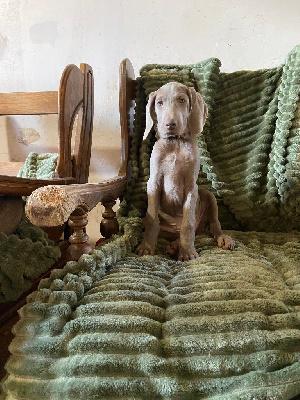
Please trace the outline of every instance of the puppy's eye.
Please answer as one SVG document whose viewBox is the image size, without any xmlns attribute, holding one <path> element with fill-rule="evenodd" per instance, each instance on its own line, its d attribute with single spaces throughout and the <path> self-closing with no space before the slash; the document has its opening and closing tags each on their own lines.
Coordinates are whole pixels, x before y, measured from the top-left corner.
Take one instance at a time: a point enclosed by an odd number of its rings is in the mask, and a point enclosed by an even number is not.
<svg viewBox="0 0 300 400">
<path fill-rule="evenodd" d="M 185 103 L 185 99 L 184 98 L 180 98 L 179 101 L 181 103 Z"/>
<path fill-rule="evenodd" d="M 157 101 L 157 105 L 160 106 L 164 105 L 163 104 L 163 101 Z"/>
</svg>

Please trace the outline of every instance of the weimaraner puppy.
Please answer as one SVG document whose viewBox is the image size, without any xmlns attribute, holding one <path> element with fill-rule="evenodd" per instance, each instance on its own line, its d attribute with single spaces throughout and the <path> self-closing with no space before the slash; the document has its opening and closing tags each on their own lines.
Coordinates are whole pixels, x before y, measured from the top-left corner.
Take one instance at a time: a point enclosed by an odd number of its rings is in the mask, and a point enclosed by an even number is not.
<svg viewBox="0 0 300 400">
<path fill-rule="evenodd" d="M 158 235 L 174 241 L 167 247 L 167 252 L 173 255 L 178 252 L 178 260 L 184 261 L 197 258 L 198 254 L 194 246 L 195 234 L 207 231 L 216 239 L 220 248 L 233 250 L 235 246 L 233 239 L 223 233 L 218 218 L 218 211 L 216 199 L 212 193 L 204 189 L 199 189 L 196 183 L 200 167 L 200 160 L 196 137 L 203 129 L 207 114 L 207 107 L 201 95 L 193 89 L 177 82 L 171 82 L 161 87 L 155 92 L 150 93 L 146 111 L 146 126 L 144 140 L 155 122 L 157 124 L 158 138 L 153 148 L 150 160 L 150 177 L 147 184 L 148 207 L 143 223 L 145 230 L 142 243 L 138 246 L 136 251 L 138 255 L 154 255 Z"/>
</svg>

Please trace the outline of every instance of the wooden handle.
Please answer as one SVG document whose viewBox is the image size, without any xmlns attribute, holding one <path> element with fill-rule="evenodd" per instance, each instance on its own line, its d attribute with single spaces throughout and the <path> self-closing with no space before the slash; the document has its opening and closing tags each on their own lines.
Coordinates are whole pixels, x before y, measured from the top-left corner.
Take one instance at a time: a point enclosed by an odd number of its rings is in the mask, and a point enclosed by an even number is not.
<svg viewBox="0 0 300 400">
<path fill-rule="evenodd" d="M 78 184 L 63 186 L 51 185 L 37 189 L 29 197 L 25 209 L 27 217 L 34 225 L 41 226 L 56 226 L 61 225 L 66 222 L 72 213 L 78 206 L 83 205 L 90 211 L 100 202 L 107 197 L 112 197 L 116 199 L 123 194 L 126 186 L 126 177 L 117 177 L 100 183 Z"/>
</svg>

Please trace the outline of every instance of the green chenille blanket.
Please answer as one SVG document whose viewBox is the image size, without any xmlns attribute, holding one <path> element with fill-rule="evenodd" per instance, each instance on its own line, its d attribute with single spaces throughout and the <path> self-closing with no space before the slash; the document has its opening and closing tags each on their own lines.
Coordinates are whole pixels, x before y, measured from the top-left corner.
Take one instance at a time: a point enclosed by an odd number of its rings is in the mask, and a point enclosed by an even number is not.
<svg viewBox="0 0 300 400">
<path fill-rule="evenodd" d="M 119 210 L 120 233 L 88 255 L 82 256 L 78 262 L 68 262 L 63 270 L 54 270 L 49 278 L 42 281 L 38 290 L 28 297 L 28 302 L 20 311 L 20 320 L 14 327 L 15 337 L 10 346 L 11 356 L 6 366 L 8 375 L 3 384 L 7 399 L 146 399 L 223 399 L 291 399 L 300 394 L 300 274 L 299 180 L 300 128 L 299 98 L 300 78 L 300 47 L 296 47 L 288 56 L 283 66 L 267 70 L 220 73 L 220 60 L 210 59 L 195 65 L 182 66 L 168 65 L 151 65 L 143 68 L 138 79 L 134 130 L 131 143 L 131 177 L 126 195 Z M 200 186 L 209 187 L 218 198 L 222 222 L 238 245 L 233 252 L 217 249 L 214 240 L 203 235 L 196 238 L 196 247 L 200 259 L 180 263 L 164 256 L 164 240 L 160 238 L 156 256 L 138 257 L 132 251 L 142 237 L 142 218 L 147 208 L 146 185 L 149 174 L 149 159 L 155 138 L 155 130 L 142 142 L 147 94 L 172 79 L 195 87 L 202 92 L 209 109 L 209 116 L 203 133 L 199 138 L 202 167 L 198 182 Z"/>
<path fill-rule="evenodd" d="M 0 232 L 0 303 L 17 300 L 21 294 L 30 289 L 34 279 L 38 278 L 41 274 L 49 269 L 60 256 L 60 250 L 54 246 L 52 241 L 48 239 L 44 231 L 40 228 L 32 225 L 24 215 L 15 233 L 8 236 Z M 23 167 L 21 169 L 18 176 L 33 179 L 49 179 L 53 177 L 55 171 L 58 154 L 39 154 L 31 152 L 28 156 Z"/>
</svg>

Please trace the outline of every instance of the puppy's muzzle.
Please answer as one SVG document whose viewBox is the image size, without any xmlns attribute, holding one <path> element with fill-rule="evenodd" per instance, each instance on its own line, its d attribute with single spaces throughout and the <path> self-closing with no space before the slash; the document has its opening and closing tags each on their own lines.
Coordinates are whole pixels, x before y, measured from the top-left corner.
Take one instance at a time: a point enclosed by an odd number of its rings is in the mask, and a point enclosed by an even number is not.
<svg viewBox="0 0 300 400">
<path fill-rule="evenodd" d="M 175 130 L 177 126 L 177 122 L 174 120 L 170 120 L 165 123 L 165 124 L 167 131 L 171 131 Z"/>
</svg>

